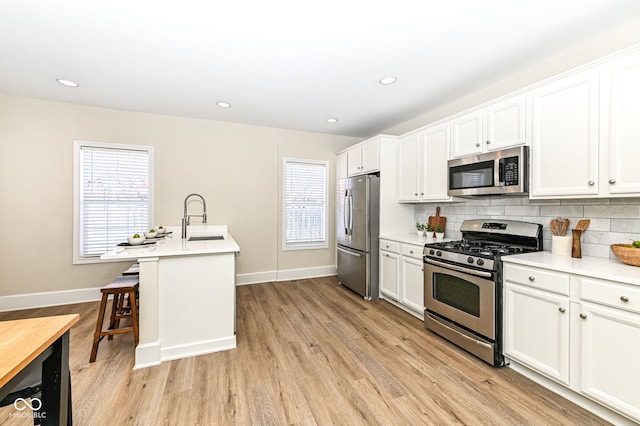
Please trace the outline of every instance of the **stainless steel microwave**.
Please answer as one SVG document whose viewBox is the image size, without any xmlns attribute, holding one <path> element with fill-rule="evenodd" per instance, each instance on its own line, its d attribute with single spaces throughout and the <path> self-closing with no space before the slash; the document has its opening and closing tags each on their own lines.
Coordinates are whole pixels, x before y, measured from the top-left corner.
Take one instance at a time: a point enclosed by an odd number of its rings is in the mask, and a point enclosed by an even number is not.
<svg viewBox="0 0 640 426">
<path fill-rule="evenodd" d="M 461 196 L 503 194 L 508 195 L 526 194 L 528 190 L 528 168 L 529 154 L 527 146 L 512 148 L 449 160 L 448 165 L 448 196 Z"/>
</svg>

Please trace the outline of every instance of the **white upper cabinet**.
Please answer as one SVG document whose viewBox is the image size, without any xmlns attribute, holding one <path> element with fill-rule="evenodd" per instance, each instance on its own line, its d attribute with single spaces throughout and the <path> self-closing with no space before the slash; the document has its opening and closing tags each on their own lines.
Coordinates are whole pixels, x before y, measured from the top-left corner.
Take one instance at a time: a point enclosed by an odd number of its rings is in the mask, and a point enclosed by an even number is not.
<svg viewBox="0 0 640 426">
<path fill-rule="evenodd" d="M 605 63 L 552 82 L 533 91 L 532 132 L 530 198 L 568 198 L 640 196 L 640 168 L 637 163 L 640 155 L 640 52 L 636 51 Z"/>
<path fill-rule="evenodd" d="M 398 188 L 397 195 L 399 201 L 419 201 L 421 189 L 420 187 L 421 165 L 422 133 L 413 133 L 406 136 L 401 137 L 398 142 L 398 159 L 399 163 L 398 172 Z"/>
<path fill-rule="evenodd" d="M 398 188 L 397 195 L 398 201 L 405 202 L 451 201 L 451 197 L 447 196 L 447 161 L 449 156 L 450 136 L 450 124 L 446 123 L 427 128 L 420 132 L 409 134 L 400 139 L 398 145 Z"/>
<path fill-rule="evenodd" d="M 375 139 L 370 141 L 360 144 L 348 150 L 347 153 L 348 175 L 351 176 L 369 173 L 379 171 L 379 139 Z"/>
<path fill-rule="evenodd" d="M 640 155 L 640 52 L 635 52 L 624 56 L 612 62 L 610 75 L 611 91 L 610 106 L 611 104 L 608 164 L 608 174 L 602 177 L 600 188 L 612 195 L 621 195 L 640 194 L 640 167 L 639 163 Z"/>
<path fill-rule="evenodd" d="M 452 127 L 451 158 L 455 158 L 526 144 L 526 98 L 523 94 L 496 103 L 464 115 L 453 120 Z"/>
<path fill-rule="evenodd" d="M 483 152 L 483 114 L 481 110 L 466 114 L 452 121 L 452 158 L 475 154 Z"/>
<path fill-rule="evenodd" d="M 553 196 L 584 196 L 597 194 L 599 111 L 599 69 L 591 69 L 558 80 L 534 90 L 532 96 L 533 109 L 532 114 L 532 132 L 530 198 Z"/>
<path fill-rule="evenodd" d="M 348 161 L 347 154 L 345 151 L 344 153 L 338 154 L 336 158 L 336 179 L 342 179 L 347 178 L 348 174 Z"/>
</svg>

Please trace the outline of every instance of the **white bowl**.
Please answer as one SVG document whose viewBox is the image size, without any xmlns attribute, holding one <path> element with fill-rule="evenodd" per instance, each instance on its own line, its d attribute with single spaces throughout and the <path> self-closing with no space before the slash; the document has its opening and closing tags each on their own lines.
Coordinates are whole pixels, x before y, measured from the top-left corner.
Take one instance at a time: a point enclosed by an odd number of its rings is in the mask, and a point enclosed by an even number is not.
<svg viewBox="0 0 640 426">
<path fill-rule="evenodd" d="M 158 234 L 164 234 L 166 232 L 166 228 L 163 227 L 163 226 L 159 226 L 155 228 L 154 228 Z"/>
<path fill-rule="evenodd" d="M 144 234 L 146 238 L 153 238 L 157 236 L 159 234 L 156 232 L 151 232 L 145 231 Z"/>
<path fill-rule="evenodd" d="M 141 235 L 139 238 L 134 238 L 133 236 L 129 236 L 128 239 L 128 243 L 131 245 L 139 245 L 145 242 L 145 237 Z"/>
</svg>

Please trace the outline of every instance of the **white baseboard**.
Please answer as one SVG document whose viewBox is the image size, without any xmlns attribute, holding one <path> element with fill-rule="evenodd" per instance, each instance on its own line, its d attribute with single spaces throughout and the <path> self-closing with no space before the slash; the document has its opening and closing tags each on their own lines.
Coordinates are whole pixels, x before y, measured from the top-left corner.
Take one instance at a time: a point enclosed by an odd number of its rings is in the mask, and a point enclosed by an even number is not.
<svg viewBox="0 0 640 426">
<path fill-rule="evenodd" d="M 0 296 L 0 312 L 44 307 L 80 303 L 101 300 L 100 286 L 96 288 L 89 288 L 73 290 L 67 290 L 16 295 L 4 296 Z"/>
<path fill-rule="evenodd" d="M 308 268 L 291 269 L 287 270 L 260 272 L 261 273 L 238 274 L 236 277 L 236 285 L 243 285 L 270 282 L 279 281 L 285 281 L 297 279 L 302 279 L 336 275 L 337 269 L 335 265 L 324 266 Z"/>
<path fill-rule="evenodd" d="M 0 312 L 44 307 L 80 303 L 100 300 L 101 296 L 100 287 L 93 288 L 24 294 L 4 296 L 0 296 Z M 284 281 L 319 277 L 335 275 L 337 270 L 335 265 L 294 269 L 275 271 L 269 271 L 236 275 L 236 285 L 243 285 L 279 281 Z"/>
</svg>

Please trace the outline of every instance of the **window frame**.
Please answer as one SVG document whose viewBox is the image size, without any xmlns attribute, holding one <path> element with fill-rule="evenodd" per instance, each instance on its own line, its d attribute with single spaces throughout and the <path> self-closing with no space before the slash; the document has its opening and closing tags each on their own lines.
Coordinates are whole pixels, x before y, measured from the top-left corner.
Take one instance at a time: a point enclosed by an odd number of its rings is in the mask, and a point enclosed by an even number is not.
<svg viewBox="0 0 640 426">
<path fill-rule="evenodd" d="M 282 213 L 281 217 L 282 229 L 282 251 L 308 250 L 327 249 L 329 246 L 329 216 L 328 218 L 330 200 L 329 199 L 329 161 L 325 160 L 318 160 L 287 157 L 283 157 L 282 166 Z M 314 243 L 310 242 L 301 243 L 297 243 L 288 246 L 286 237 L 287 205 L 286 199 L 287 189 L 287 176 L 286 169 L 288 163 L 298 163 L 320 165 L 324 165 L 324 227 L 325 233 L 323 242 Z"/>
<path fill-rule="evenodd" d="M 105 149 L 146 151 L 148 155 L 149 208 L 149 220 L 150 224 L 154 223 L 153 216 L 153 186 L 153 147 L 149 146 L 92 141 L 78 140 L 74 140 L 73 173 L 73 264 L 86 264 L 116 262 L 121 262 L 121 260 L 105 260 L 98 257 L 82 257 L 80 253 L 80 228 L 81 224 L 80 211 L 80 202 L 81 184 L 80 179 L 82 175 L 81 166 L 81 151 L 83 147 Z"/>
</svg>

